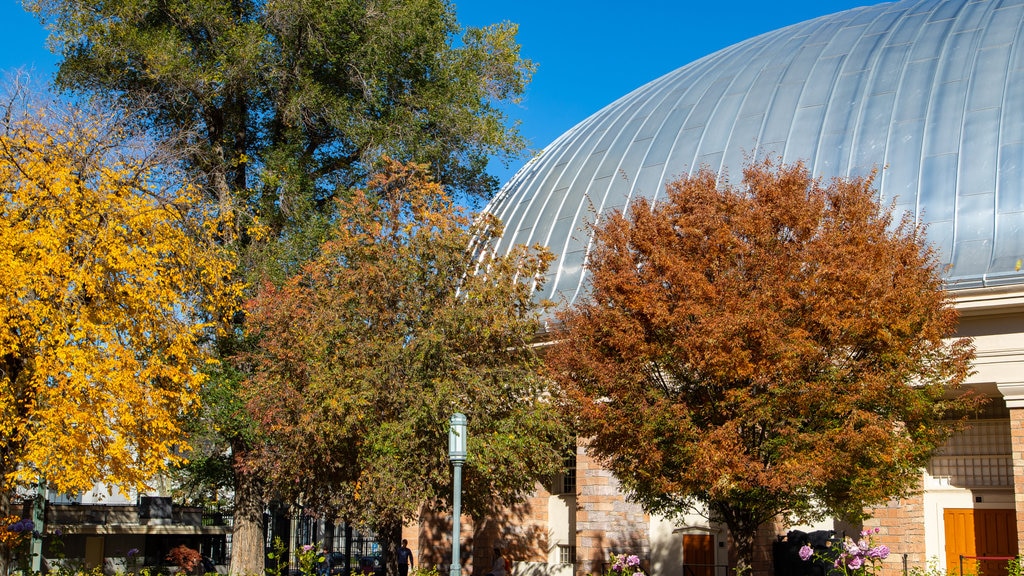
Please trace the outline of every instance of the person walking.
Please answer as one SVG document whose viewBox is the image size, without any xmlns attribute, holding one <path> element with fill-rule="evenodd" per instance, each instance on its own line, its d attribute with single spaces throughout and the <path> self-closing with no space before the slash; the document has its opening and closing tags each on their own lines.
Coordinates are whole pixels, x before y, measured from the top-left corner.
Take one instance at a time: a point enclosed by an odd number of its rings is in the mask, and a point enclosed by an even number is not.
<svg viewBox="0 0 1024 576">
<path fill-rule="evenodd" d="M 487 576 L 507 576 L 506 563 L 504 558 L 501 553 L 501 549 L 497 547 L 493 548 L 494 554 L 494 558 L 491 569 L 487 574 Z"/>
<path fill-rule="evenodd" d="M 397 553 L 399 576 L 408 576 L 410 568 L 414 566 L 413 554 L 407 545 L 408 543 L 406 539 L 403 539 Z"/>
</svg>

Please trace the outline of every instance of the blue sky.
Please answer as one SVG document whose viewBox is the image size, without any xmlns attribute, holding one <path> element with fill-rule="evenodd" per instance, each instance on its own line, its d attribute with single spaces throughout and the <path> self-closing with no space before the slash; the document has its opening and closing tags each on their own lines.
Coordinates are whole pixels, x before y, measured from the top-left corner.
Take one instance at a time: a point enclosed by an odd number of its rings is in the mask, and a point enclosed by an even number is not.
<svg viewBox="0 0 1024 576">
<path fill-rule="evenodd" d="M 635 0 L 612 2 L 601 0 L 453 0 L 461 24 L 477 26 L 504 21 L 519 23 L 522 53 L 539 66 L 522 104 L 509 109 L 510 116 L 521 122 L 521 130 L 535 149 L 543 148 L 562 133 L 612 101 L 647 82 L 710 53 L 753 36 L 808 19 L 875 2 L 871 0 L 808 0 L 773 2 L 742 0 L 733 1 Z M 0 0 L 0 70 L 30 69 L 34 82 L 45 82 L 55 70 L 57 58 L 45 50 L 45 29 L 31 16 L 23 11 L 18 0 Z M 519 161 L 507 169 L 496 166 L 494 171 L 505 179 L 523 162 Z"/>
<path fill-rule="evenodd" d="M 875 0 L 761 1 L 627 0 L 615 2 L 604 0 L 454 0 L 460 23 L 477 26 L 505 20 L 518 23 L 522 54 L 539 65 L 522 104 L 508 112 L 522 122 L 521 129 L 537 149 L 543 148 L 564 132 L 608 104 L 644 84 L 704 56 L 754 36 L 809 19 L 868 4 L 879 3 Z M 495 170 L 509 177 L 522 161 L 509 170 Z"/>
</svg>

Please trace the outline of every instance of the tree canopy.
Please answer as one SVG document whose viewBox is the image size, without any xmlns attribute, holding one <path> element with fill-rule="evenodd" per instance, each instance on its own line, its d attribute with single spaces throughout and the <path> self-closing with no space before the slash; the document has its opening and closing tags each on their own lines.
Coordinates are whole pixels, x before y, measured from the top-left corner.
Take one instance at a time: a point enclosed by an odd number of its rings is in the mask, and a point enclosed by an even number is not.
<svg viewBox="0 0 1024 576">
<path fill-rule="evenodd" d="M 672 513 L 701 502 L 714 519 L 726 523 L 738 547 L 742 568 L 749 566 L 756 529 L 779 514 L 804 520 L 828 514 L 856 520 L 866 507 L 911 492 L 920 480 L 920 469 L 956 426 L 971 400 L 949 396 L 967 376 L 974 349 L 967 339 L 952 340 L 958 317 L 941 285 L 940 267 L 923 229 L 907 217 L 899 220 L 874 198 L 871 178 L 814 180 L 803 166 L 764 161 L 745 168 L 741 187 L 722 182 L 708 169 L 670 184 L 656 204 L 637 199 L 626 214 L 613 212 L 593 226 L 594 245 L 587 264 L 592 286 L 588 297 L 560 315 L 564 327 L 549 358 L 551 373 L 562 386 L 581 435 L 592 438 L 588 450 L 605 461 L 627 490 L 649 509 Z"/>
<path fill-rule="evenodd" d="M 428 164 L 435 177 L 467 202 L 486 198 L 498 185 L 487 172 L 488 160 L 520 155 L 526 144 L 502 108 L 520 99 L 534 66 L 520 56 L 515 25 L 504 23 L 481 28 L 462 28 L 456 22 L 453 5 L 443 0 L 356 1 L 253 0 L 117 0 L 88 4 L 66 0 L 24 0 L 23 4 L 49 27 L 51 48 L 62 55 L 56 86 L 130 112 L 126 117 L 155 140 L 180 152 L 180 164 L 202 187 L 223 218 L 220 240 L 236 249 L 239 276 L 281 282 L 317 253 L 336 216 L 334 198 L 364 184 L 382 155 Z M 213 369 L 205 394 L 203 445 L 217 446 L 211 454 L 194 453 L 195 469 L 223 471 L 216 461 L 229 445 L 235 467 L 232 574 L 263 572 L 261 485 L 239 465 L 254 439 L 255 430 L 237 400 L 248 375 L 230 366 Z M 217 339 L 216 350 L 226 358 L 254 344 L 234 337 L 245 330 L 240 324 L 231 337 Z"/>
<path fill-rule="evenodd" d="M 340 218 L 322 252 L 284 285 L 263 284 L 247 306 L 250 324 L 260 342 L 253 352 L 239 357 L 253 378 L 247 389 L 249 407 L 268 440 L 259 444 L 252 465 L 290 500 L 389 535 L 404 522 L 417 519 L 423 505 L 437 507 L 451 498 L 451 470 L 447 455 L 448 420 L 455 411 L 467 414 L 470 429 L 464 500 L 466 512 L 479 517 L 497 505 L 513 502 L 533 489 L 535 481 L 560 470 L 569 437 L 557 413 L 532 340 L 539 331 L 542 306 L 531 299 L 552 256 L 545 251 L 521 247 L 502 257 L 488 252 L 489 242 L 501 229 L 493 217 L 475 220 L 454 205 L 441 186 L 424 175 L 425 167 L 388 161 L 384 171 L 341 203 Z"/>
<path fill-rule="evenodd" d="M 25 0 L 25 5 L 48 24 L 51 46 L 63 56 L 56 82 L 59 87 L 97 96 L 146 113 L 139 118 L 161 139 L 175 142 L 188 154 L 187 165 L 205 178 L 209 191 L 276 226 L 349 187 L 361 183 L 381 154 L 426 163 L 441 182 L 470 195 L 487 196 L 498 184 L 486 171 L 489 157 L 519 155 L 525 143 L 508 121 L 499 104 L 519 100 L 534 66 L 520 57 L 513 24 L 463 29 L 456 23 L 453 6 L 442 0 L 359 1 L 315 2 L 300 0 L 174 0 L 163 2 L 121 0 L 92 4 L 59 0 Z"/>
<path fill-rule="evenodd" d="M 0 476 L 5 511 L 12 488 L 44 480 L 57 491 L 73 493 L 89 489 L 98 481 L 127 489 L 145 485 L 187 446 L 182 436 L 182 417 L 195 410 L 210 350 L 206 345 L 222 315 L 230 313 L 241 287 L 231 281 L 234 260 L 227 250 L 212 240 L 219 222 L 199 207 L 196 190 L 158 170 L 148 157 L 133 155 L 117 117 L 55 107 L 22 110 L 14 100 L 4 107 L 0 130 L 0 318 L 4 329 L 0 334 Z"/>
</svg>

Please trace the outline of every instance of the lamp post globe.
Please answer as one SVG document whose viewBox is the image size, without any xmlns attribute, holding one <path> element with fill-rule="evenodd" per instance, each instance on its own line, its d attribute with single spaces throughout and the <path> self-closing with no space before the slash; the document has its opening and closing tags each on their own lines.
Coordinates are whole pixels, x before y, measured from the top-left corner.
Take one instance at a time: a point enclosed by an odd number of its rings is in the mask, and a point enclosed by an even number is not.
<svg viewBox="0 0 1024 576">
<path fill-rule="evenodd" d="M 466 460 L 467 422 L 466 416 L 460 413 L 456 413 L 451 416 L 449 434 L 449 457 L 452 462 L 463 462 Z"/>
</svg>

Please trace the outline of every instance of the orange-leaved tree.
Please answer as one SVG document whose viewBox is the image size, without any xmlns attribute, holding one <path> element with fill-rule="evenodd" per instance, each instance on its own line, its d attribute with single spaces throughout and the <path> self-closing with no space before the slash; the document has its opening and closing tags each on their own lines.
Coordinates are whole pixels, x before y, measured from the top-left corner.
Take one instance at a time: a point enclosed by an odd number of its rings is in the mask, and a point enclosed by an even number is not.
<svg viewBox="0 0 1024 576">
<path fill-rule="evenodd" d="M 218 220 L 203 210 L 200 196 L 165 171 L 157 170 L 139 148 L 128 145 L 116 117 L 53 105 L 34 109 L 13 97 L 4 108 L 0 128 L 0 339 L 0 517 L 8 514 L 14 489 L 44 480 L 50 488 L 69 494 L 92 488 L 96 481 L 126 489 L 142 486 L 177 458 L 183 446 L 181 418 L 196 408 L 207 353 L 204 344 L 221 314 L 229 312 L 240 290 L 230 282 L 233 259 L 213 240 Z"/>
<path fill-rule="evenodd" d="M 830 514 L 856 521 L 866 507 L 912 491 L 929 456 L 948 436 L 973 400 L 949 395 L 967 376 L 974 349 L 968 340 L 952 340 L 958 317 L 942 287 L 939 264 L 922 228 L 908 218 L 898 219 L 875 199 L 871 179 L 815 180 L 803 166 L 764 161 L 746 166 L 741 187 L 722 183 L 707 169 L 668 185 L 665 196 L 653 204 L 637 200 L 626 214 L 613 212 L 593 227 L 594 246 L 587 263 L 592 287 L 589 296 L 561 315 L 565 327 L 549 357 L 551 373 L 562 385 L 581 434 L 590 438 L 589 451 L 605 461 L 627 490 L 649 509 L 675 514 L 697 503 L 728 528 L 737 549 L 739 573 L 749 570 L 757 527 L 779 515 L 806 520 Z"/>
<path fill-rule="evenodd" d="M 467 415 L 469 434 L 463 501 L 465 513 L 478 518 L 529 493 L 537 481 L 561 470 L 568 437 L 557 412 L 534 343 L 544 308 L 532 298 L 552 256 L 547 252 L 519 247 L 502 256 L 489 252 L 490 240 L 501 231 L 494 219 L 475 220 L 455 206 L 442 187 L 427 176 L 423 167 L 385 160 L 381 173 L 340 203 L 336 225 L 318 257 L 303 265 L 300 272 L 281 286 L 265 283 L 248 306 L 249 324 L 259 337 L 253 353 L 239 358 L 251 367 L 252 380 L 246 387 L 250 408 L 264 436 L 251 464 L 289 501 L 302 503 L 307 509 L 375 529 L 392 557 L 402 523 L 417 519 L 423 505 L 442 506 L 450 500 L 452 476 L 447 452 L 448 422 L 454 411 Z"/>
</svg>

